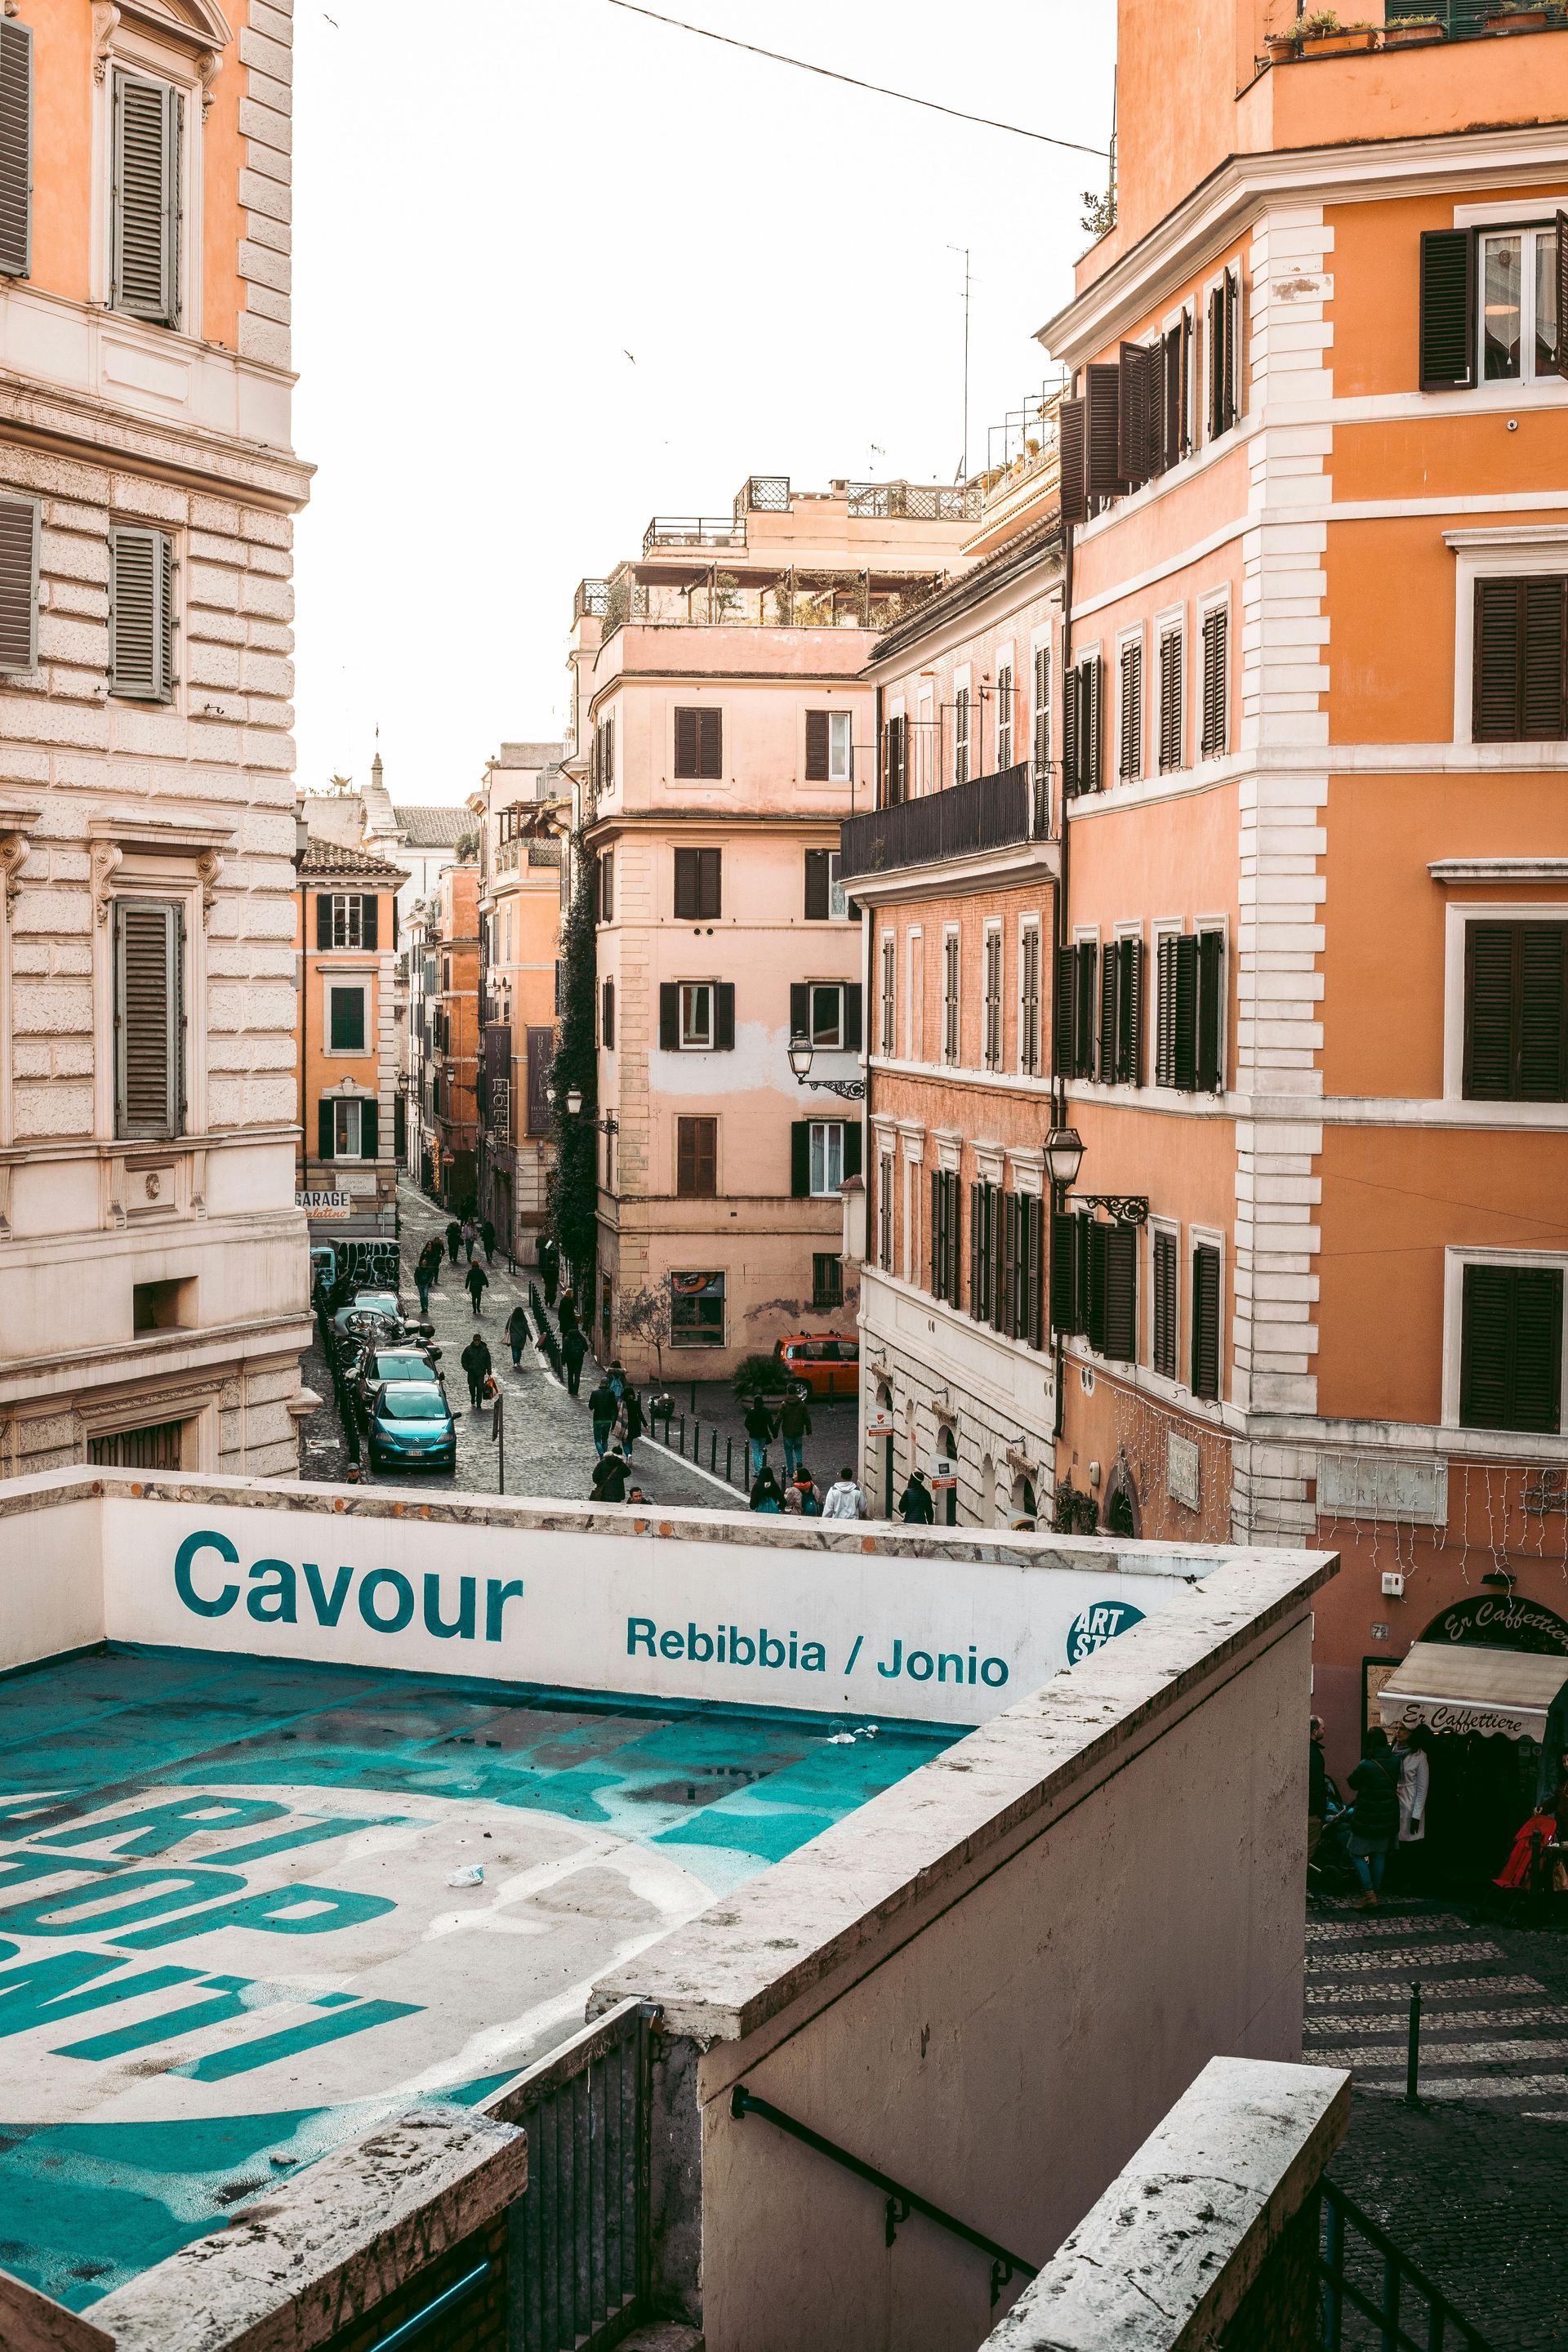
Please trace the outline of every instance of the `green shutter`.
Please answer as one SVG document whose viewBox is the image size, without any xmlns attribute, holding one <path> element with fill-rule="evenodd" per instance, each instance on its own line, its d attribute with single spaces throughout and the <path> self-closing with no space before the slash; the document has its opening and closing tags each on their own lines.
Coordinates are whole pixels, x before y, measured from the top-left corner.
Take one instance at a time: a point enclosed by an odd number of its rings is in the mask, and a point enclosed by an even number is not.
<svg viewBox="0 0 1568 2352">
<path fill-rule="evenodd" d="M 803 1120 L 791 1123 L 791 1189 L 793 1198 L 806 1198 L 810 1196 L 810 1121 Z"/>
<path fill-rule="evenodd" d="M 332 1161 L 335 1158 L 334 1105 L 332 1101 L 322 1099 L 318 1103 L 318 1147 L 317 1157 L 323 1161 Z"/>
<path fill-rule="evenodd" d="M 1094 1229 L 1104 1234 L 1103 1352 L 1114 1360 L 1131 1362 L 1137 1360 L 1137 1227 L 1119 1223 Z"/>
<path fill-rule="evenodd" d="M 1556 267 L 1557 338 L 1554 358 L 1558 373 L 1568 377 L 1568 215 L 1560 209 L 1556 215 Z"/>
<path fill-rule="evenodd" d="M 22 278 L 29 275 L 32 176 L 32 35 L 29 27 L 8 16 L 0 21 L 0 275 Z"/>
<path fill-rule="evenodd" d="M 1422 232 L 1420 245 L 1418 384 L 1421 391 L 1469 387 L 1475 383 L 1477 341 L 1475 239 L 1468 229 L 1440 229 Z"/>
<path fill-rule="evenodd" d="M 182 1123 L 184 1023 L 182 960 L 183 916 L 178 905 L 124 897 L 116 900 L 114 909 L 114 953 L 117 1133 L 121 1138 L 168 1138 L 179 1133 Z"/>
<path fill-rule="evenodd" d="M 1157 1228 L 1152 1234 L 1151 1363 L 1154 1371 L 1172 1381 L 1176 1377 L 1177 1245 L 1174 1234 Z"/>
<path fill-rule="evenodd" d="M 119 72 L 114 79 L 114 113 L 111 262 L 111 307 L 159 324 L 176 326 L 178 307 L 180 98 L 167 84 Z"/>
<path fill-rule="evenodd" d="M 830 889 L 829 852 L 823 849 L 807 849 L 805 854 L 805 918 L 808 920 L 828 920 L 830 910 Z M 808 719 L 818 715 L 826 722 L 826 713 L 807 713 Z"/>
<path fill-rule="evenodd" d="M 1120 965 L 1115 1069 L 1118 1082 L 1139 1087 L 1142 1082 L 1142 984 L 1144 948 L 1142 939 L 1127 939 L 1117 942 L 1116 954 Z"/>
<path fill-rule="evenodd" d="M 861 1175 L 863 1171 L 863 1129 L 861 1123 L 858 1120 L 845 1122 L 843 1131 L 842 1173 L 845 1178 Z"/>
<path fill-rule="evenodd" d="M 717 1051 L 733 1051 L 735 1037 L 735 988 L 733 983 L 721 982 L 715 984 L 713 1045 Z"/>
<path fill-rule="evenodd" d="M 373 1101 L 361 1101 L 361 1135 L 360 1156 L 364 1160 L 377 1159 L 379 1148 L 379 1105 Z"/>
<path fill-rule="evenodd" d="M 1121 960 L 1116 943 L 1108 943 L 1101 967 L 1100 981 L 1098 1077 L 1105 1084 L 1114 1083 L 1117 1076 L 1118 1041 L 1120 1024 L 1119 985 L 1121 973 Z"/>
<path fill-rule="evenodd" d="M 1218 1250 L 1207 1244 L 1194 1247 L 1192 1259 L 1192 1349 L 1191 1385 L 1194 1396 L 1214 1400 L 1220 1394 L 1220 1258 Z"/>
<path fill-rule="evenodd" d="M 1196 1029 L 1194 1081 L 1197 1090 L 1216 1093 L 1224 1090 L 1224 1073 L 1222 1060 L 1223 1011 L 1225 991 L 1224 935 L 1215 929 L 1201 933 L 1196 941 L 1197 959 Z"/>
<path fill-rule="evenodd" d="M 1049 1275 L 1050 1321 L 1058 1333 L 1073 1334 L 1083 1330 L 1081 1305 L 1082 1286 L 1079 1273 L 1079 1246 L 1084 1221 L 1075 1215 L 1057 1213 L 1051 1216 L 1051 1244 Z"/>
<path fill-rule="evenodd" d="M 1554 1434 L 1560 1433 L 1563 1280 L 1561 1270 L 1494 1265 L 1470 1265 L 1463 1272 L 1459 1419 L 1467 1426 Z"/>
<path fill-rule="evenodd" d="M 379 898 L 375 893 L 362 895 L 362 947 L 368 950 L 377 950 L 379 944 Z"/>
</svg>

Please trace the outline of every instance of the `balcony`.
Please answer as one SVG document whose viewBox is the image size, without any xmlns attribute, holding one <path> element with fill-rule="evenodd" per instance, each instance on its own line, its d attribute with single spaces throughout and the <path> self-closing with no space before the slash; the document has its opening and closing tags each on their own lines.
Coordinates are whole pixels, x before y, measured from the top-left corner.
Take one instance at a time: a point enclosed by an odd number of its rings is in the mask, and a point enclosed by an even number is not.
<svg viewBox="0 0 1568 2352">
<path fill-rule="evenodd" d="M 645 557 L 658 550 L 676 548 L 713 549 L 744 549 L 748 541 L 744 523 L 731 516 L 708 517 L 655 516 L 645 530 L 642 551 Z"/>
<path fill-rule="evenodd" d="M 1050 837 L 1049 770 L 1040 764 L 1024 761 L 1006 769 L 921 797 L 847 819 L 841 828 L 840 878 L 846 885 L 859 877 L 913 866 L 927 866 Z"/>
<path fill-rule="evenodd" d="M 889 518 L 942 521 L 979 520 L 982 509 L 982 492 L 978 481 L 953 487 L 915 484 L 901 479 L 884 483 L 853 482 L 846 486 L 850 518 Z"/>
</svg>

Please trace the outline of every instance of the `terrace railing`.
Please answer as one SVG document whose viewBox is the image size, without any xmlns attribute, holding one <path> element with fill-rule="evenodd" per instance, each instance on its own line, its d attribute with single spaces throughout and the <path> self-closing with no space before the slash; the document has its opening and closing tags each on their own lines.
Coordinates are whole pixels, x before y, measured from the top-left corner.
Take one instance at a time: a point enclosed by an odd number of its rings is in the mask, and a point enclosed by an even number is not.
<svg viewBox="0 0 1568 2352">
<path fill-rule="evenodd" d="M 847 819 L 841 827 L 840 877 L 846 884 L 858 877 L 914 866 L 928 865 L 1047 836 L 1049 822 L 1048 772 L 1027 761 L 961 784 Z"/>
<path fill-rule="evenodd" d="M 884 483 L 851 483 L 847 485 L 848 510 L 850 517 L 880 518 L 884 517 L 934 520 L 980 519 L 983 497 L 978 482 L 957 486 L 921 485 L 900 480 Z"/>
<path fill-rule="evenodd" d="M 654 516 L 645 530 L 643 544 L 644 556 L 664 548 L 743 549 L 747 543 L 745 525 L 731 516 L 715 517 Z"/>
</svg>

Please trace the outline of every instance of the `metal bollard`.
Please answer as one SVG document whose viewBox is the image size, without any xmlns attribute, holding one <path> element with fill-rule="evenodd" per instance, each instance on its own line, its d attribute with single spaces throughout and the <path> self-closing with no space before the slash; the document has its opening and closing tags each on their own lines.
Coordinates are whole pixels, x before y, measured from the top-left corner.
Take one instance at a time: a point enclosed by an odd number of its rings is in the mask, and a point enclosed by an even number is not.
<svg viewBox="0 0 1568 2352">
<path fill-rule="evenodd" d="M 1418 2093 L 1419 2050 L 1422 2004 L 1420 1980 L 1413 1980 L 1409 2011 L 1406 2070 L 1405 2104 L 1410 2106 L 1419 2106 L 1421 2103 Z"/>
<path fill-rule="evenodd" d="M 732 1438 L 726 1438 L 726 1484 L 734 1485 L 732 1468 Z"/>
<path fill-rule="evenodd" d="M 679 1416 L 678 1431 L 678 1451 L 684 1458 L 685 1451 L 685 1435 L 686 1424 L 685 1416 Z"/>
<path fill-rule="evenodd" d="M 716 1471 L 717 1430 L 713 1429 L 710 1433 L 710 1472 Z"/>
</svg>

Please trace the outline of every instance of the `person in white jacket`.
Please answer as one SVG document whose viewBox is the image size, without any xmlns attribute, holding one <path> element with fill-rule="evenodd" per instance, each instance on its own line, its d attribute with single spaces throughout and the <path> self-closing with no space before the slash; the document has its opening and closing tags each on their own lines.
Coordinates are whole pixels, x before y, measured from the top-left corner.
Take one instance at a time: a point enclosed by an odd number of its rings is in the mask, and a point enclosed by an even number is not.
<svg viewBox="0 0 1568 2352">
<path fill-rule="evenodd" d="M 1424 1725 L 1418 1725 L 1404 1735 L 1400 1744 L 1400 1767 L 1398 1790 L 1400 1822 L 1397 1841 L 1401 1853 L 1425 1840 L 1426 1806 L 1430 1780 L 1430 1734 Z M 1412 1853 L 1400 1866 L 1400 1885 L 1407 1891 L 1415 1875 L 1415 1855 Z"/>
<path fill-rule="evenodd" d="M 844 1465 L 837 1479 L 828 1488 L 821 1512 L 824 1517 L 864 1518 L 867 1515 L 867 1504 L 865 1495 L 856 1481 L 851 1465 Z"/>
</svg>

